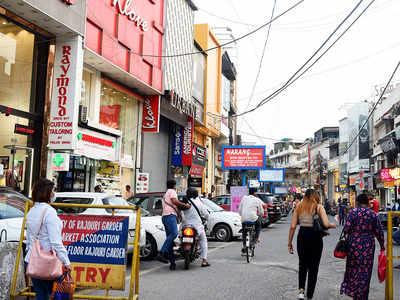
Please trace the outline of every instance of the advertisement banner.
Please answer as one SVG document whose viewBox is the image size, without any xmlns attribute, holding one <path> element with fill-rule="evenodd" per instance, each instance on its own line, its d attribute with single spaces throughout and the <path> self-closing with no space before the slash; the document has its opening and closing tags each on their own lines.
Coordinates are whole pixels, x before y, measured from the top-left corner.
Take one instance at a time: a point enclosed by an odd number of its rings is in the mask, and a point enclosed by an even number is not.
<svg viewBox="0 0 400 300">
<path fill-rule="evenodd" d="M 204 166 L 206 165 L 207 157 L 207 152 L 206 148 L 194 143 L 193 146 L 193 154 L 192 159 L 193 165 L 195 164 L 200 166 Z"/>
<path fill-rule="evenodd" d="M 204 168 L 203 166 L 200 166 L 193 164 L 190 169 L 190 176 L 195 177 L 202 178 L 203 174 Z"/>
<path fill-rule="evenodd" d="M 150 132 L 157 133 L 159 132 L 160 112 L 160 96 L 158 95 L 154 95 L 152 96 L 146 96 L 145 101 L 144 99 L 142 118 L 142 131 L 145 132 Z"/>
<path fill-rule="evenodd" d="M 265 146 L 222 146 L 222 169 L 226 170 L 233 169 L 243 169 L 241 170 L 250 169 L 261 169 L 265 168 Z"/>
<path fill-rule="evenodd" d="M 136 193 L 145 193 L 149 192 L 149 173 L 145 173 L 137 172 L 136 175 Z"/>
<path fill-rule="evenodd" d="M 194 123 L 193 118 L 189 117 L 187 119 L 187 123 L 183 130 L 183 139 L 182 160 L 182 166 L 191 166 L 192 164 L 192 148 L 194 129 Z"/>
<path fill-rule="evenodd" d="M 71 264 L 71 274 L 78 287 L 93 287 L 103 289 L 109 289 L 124 290 L 127 258 L 127 251 L 129 216 L 111 216 L 89 215 L 68 215 L 60 214 L 59 216 L 63 224 L 62 237 L 63 243 L 66 248 Z"/>
<path fill-rule="evenodd" d="M 259 181 L 261 182 L 265 182 L 280 183 L 285 181 L 285 169 L 283 168 L 267 168 L 269 169 L 264 169 L 259 171 Z"/>
<path fill-rule="evenodd" d="M 54 66 L 54 76 L 49 126 L 49 142 L 48 147 L 51 149 L 56 149 L 73 150 L 76 136 L 79 102 L 81 91 L 81 86 L 83 67 L 83 60 L 82 37 L 77 35 L 75 37 L 63 40 L 57 39 Z"/>
<path fill-rule="evenodd" d="M 241 201 L 244 196 L 248 195 L 248 187 L 244 186 L 233 186 L 230 188 L 231 196 L 231 211 L 236 212 L 238 212 L 239 206 Z"/>
<path fill-rule="evenodd" d="M 177 125 L 176 124 L 174 131 L 172 141 L 172 153 L 171 162 L 173 166 L 182 166 L 182 156 L 183 136 L 183 128 Z"/>
</svg>

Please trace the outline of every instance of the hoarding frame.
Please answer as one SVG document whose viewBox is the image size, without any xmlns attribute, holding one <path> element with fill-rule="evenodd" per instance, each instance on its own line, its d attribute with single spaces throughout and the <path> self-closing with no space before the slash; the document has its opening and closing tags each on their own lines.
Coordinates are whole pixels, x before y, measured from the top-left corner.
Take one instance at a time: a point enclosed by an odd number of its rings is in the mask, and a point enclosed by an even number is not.
<svg viewBox="0 0 400 300">
<path fill-rule="evenodd" d="M 222 170 L 256 170 L 265 169 L 266 163 L 266 146 L 246 146 L 240 145 L 242 146 L 229 145 L 231 146 L 222 146 L 221 149 L 221 154 L 222 158 L 221 165 Z M 263 166 L 261 167 L 226 167 L 224 166 L 225 162 L 224 151 L 226 149 L 262 149 L 263 151 Z"/>
<path fill-rule="evenodd" d="M 260 169 L 258 173 L 258 178 L 259 182 L 268 183 L 281 183 L 285 182 L 285 168 L 262 168 L 264 169 Z M 261 180 L 261 176 L 260 175 L 261 171 L 265 171 L 263 170 L 281 170 L 283 174 L 282 179 L 283 177 L 282 181 L 265 181 Z"/>
</svg>

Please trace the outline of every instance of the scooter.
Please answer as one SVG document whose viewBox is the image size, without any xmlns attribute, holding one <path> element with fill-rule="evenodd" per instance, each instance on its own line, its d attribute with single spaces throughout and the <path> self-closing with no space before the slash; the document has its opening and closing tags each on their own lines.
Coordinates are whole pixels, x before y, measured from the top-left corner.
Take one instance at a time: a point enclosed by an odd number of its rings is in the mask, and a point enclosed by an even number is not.
<svg viewBox="0 0 400 300">
<path fill-rule="evenodd" d="M 188 270 L 189 268 L 190 263 L 194 261 L 200 257 L 200 246 L 198 233 L 194 227 L 190 225 L 186 225 L 182 227 L 181 232 L 181 243 L 179 251 L 183 257 L 184 259 L 184 266 L 185 270 Z"/>
</svg>

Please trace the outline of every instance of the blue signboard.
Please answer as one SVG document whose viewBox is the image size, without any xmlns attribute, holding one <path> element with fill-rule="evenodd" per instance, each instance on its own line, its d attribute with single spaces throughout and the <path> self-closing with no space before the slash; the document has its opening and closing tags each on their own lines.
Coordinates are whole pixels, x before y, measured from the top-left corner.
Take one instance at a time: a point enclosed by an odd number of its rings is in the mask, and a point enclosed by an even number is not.
<svg viewBox="0 0 400 300">
<path fill-rule="evenodd" d="M 183 127 L 177 126 L 176 126 L 173 134 L 172 141 L 172 149 L 171 164 L 174 166 L 182 166 L 182 161 L 183 141 Z"/>
</svg>

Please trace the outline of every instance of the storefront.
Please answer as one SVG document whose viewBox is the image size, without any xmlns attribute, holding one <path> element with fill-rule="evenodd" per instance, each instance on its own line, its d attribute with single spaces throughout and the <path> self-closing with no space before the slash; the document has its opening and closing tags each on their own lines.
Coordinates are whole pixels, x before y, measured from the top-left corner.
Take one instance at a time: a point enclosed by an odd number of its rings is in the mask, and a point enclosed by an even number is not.
<svg viewBox="0 0 400 300">
<path fill-rule="evenodd" d="M 39 177 L 42 145 L 42 131 L 44 120 L 44 112 L 47 75 L 47 61 L 49 53 L 49 47 L 48 36 L 33 30 L 34 26 L 27 27 L 31 24 L 27 22 L 20 23 L 16 21 L 16 17 L 12 18 L 5 15 L 0 15 L 0 129 L 0 186 L 8 186 L 21 190 L 24 194 L 29 195 L 33 179 Z"/>
<path fill-rule="evenodd" d="M 398 189 L 400 186 L 400 168 L 395 167 L 397 168 L 383 169 L 380 172 L 380 180 L 383 185 L 381 184 L 377 187 L 381 187 L 381 198 L 385 199 L 384 200 L 384 203 L 380 203 L 385 206 L 390 205 L 391 207 L 396 200 L 397 202 L 398 196 Z"/>
</svg>

